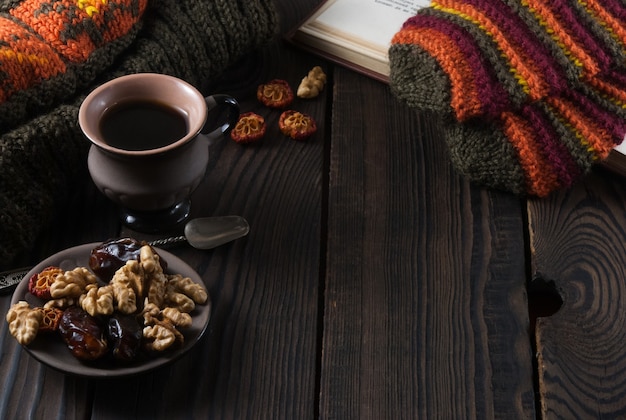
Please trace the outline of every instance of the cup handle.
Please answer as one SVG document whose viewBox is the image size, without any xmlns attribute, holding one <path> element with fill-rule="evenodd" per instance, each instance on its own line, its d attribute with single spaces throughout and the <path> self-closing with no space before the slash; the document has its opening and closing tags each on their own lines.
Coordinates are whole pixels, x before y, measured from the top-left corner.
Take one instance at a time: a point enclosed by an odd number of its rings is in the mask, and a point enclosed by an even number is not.
<svg viewBox="0 0 626 420">
<path fill-rule="evenodd" d="M 209 114 L 213 108 L 214 109 L 220 107 L 226 110 L 227 112 L 226 122 L 209 133 L 202 133 L 203 136 L 207 138 L 211 142 L 219 138 L 224 134 L 227 134 L 236 124 L 240 115 L 240 108 L 236 99 L 231 96 L 224 94 L 215 94 L 205 98 Z"/>
</svg>

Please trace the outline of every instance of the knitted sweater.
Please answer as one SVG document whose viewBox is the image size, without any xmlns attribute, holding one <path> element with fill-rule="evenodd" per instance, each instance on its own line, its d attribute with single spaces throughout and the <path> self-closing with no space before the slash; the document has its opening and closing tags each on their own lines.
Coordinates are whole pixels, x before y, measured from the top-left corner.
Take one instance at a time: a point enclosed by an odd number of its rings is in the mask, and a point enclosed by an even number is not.
<svg viewBox="0 0 626 420">
<path fill-rule="evenodd" d="M 273 38 L 279 28 L 273 0 L 60 0 L 0 0 L 0 266 L 6 266 L 18 253 L 30 249 L 40 230 L 63 205 L 79 174 L 84 174 L 89 144 L 78 129 L 77 116 L 81 101 L 94 87 L 108 80 L 126 74 L 142 72 L 159 72 L 179 77 L 200 88 L 247 52 Z"/>
</svg>

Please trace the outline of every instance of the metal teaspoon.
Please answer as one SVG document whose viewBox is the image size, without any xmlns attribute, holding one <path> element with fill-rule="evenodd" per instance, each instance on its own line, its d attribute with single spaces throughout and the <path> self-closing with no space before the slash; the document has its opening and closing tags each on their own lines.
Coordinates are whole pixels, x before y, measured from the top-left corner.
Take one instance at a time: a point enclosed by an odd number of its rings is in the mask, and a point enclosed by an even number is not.
<svg viewBox="0 0 626 420">
<path fill-rule="evenodd" d="M 158 247 L 167 247 L 184 242 L 188 242 L 192 247 L 205 250 L 211 249 L 247 235 L 249 231 L 249 225 L 246 219 L 240 216 L 218 216 L 214 217 L 209 217 L 192 219 L 184 226 L 184 235 L 151 241 L 147 241 L 150 245 Z M 0 273 L 0 294 L 6 293 L 14 288 L 24 277 L 31 269 L 30 267 L 6 271 Z"/>
</svg>

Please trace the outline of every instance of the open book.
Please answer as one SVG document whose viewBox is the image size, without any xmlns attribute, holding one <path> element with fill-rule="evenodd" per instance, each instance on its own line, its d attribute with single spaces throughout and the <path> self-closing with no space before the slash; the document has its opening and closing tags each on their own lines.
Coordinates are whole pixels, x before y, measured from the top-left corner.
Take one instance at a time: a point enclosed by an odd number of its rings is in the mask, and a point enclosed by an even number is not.
<svg viewBox="0 0 626 420">
<path fill-rule="evenodd" d="M 389 66 L 388 51 L 393 35 L 400 30 L 402 25 L 407 19 L 416 14 L 417 10 L 430 4 L 430 0 L 326 0 L 311 16 L 287 36 L 288 40 L 330 60 L 361 72 L 381 81 L 388 82 L 389 74 Z"/>
</svg>

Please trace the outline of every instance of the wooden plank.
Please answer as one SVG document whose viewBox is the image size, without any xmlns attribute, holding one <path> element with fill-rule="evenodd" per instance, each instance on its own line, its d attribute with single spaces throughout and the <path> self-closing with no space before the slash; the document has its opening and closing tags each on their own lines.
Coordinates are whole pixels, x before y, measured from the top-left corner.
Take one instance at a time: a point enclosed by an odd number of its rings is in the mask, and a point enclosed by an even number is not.
<svg viewBox="0 0 626 420">
<path fill-rule="evenodd" d="M 623 181 L 608 173 L 598 171 L 571 190 L 555 194 L 544 200 L 529 201 L 529 212 L 534 282 L 548 283 L 561 296 L 563 303 L 559 311 L 551 316 L 537 319 L 536 333 L 542 418 L 626 418 L 626 318 L 624 308 L 626 304 L 626 191 Z"/>
<path fill-rule="evenodd" d="M 4 349 L 10 350 L 11 359 L 3 358 L 0 364 L 0 384 L 2 388 L 2 396 L 0 400 L 0 418 L 7 419 L 38 418 L 88 418 L 91 409 L 90 404 L 91 394 L 93 388 L 86 379 L 70 377 L 42 365 L 20 348 L 16 341 L 8 334 L 5 321 L 0 328 L 0 334 L 5 338 L 0 343 Z M 6 300 L 0 299 L 0 308 L 5 314 L 9 307 L 5 305 Z"/>
<path fill-rule="evenodd" d="M 183 248 L 176 252 L 204 276 L 214 301 L 214 312 L 208 334 L 188 356 L 156 372 L 123 380 L 94 381 L 64 375 L 41 365 L 24 352 L 10 336 L 5 321 L 0 325 L 0 387 L 0 418 L 127 418 L 134 415 L 145 418 L 215 417 L 310 418 L 316 410 L 315 372 L 319 266 L 321 195 L 325 100 L 323 96 L 320 101 L 301 103 L 301 109 L 319 117 L 320 133 L 312 143 L 289 142 L 276 134 L 277 113 L 269 115 L 272 135 L 262 147 L 241 148 L 227 142 L 214 146 L 207 180 L 196 194 L 194 215 L 237 212 L 247 217 L 253 227 L 249 238 L 208 253 Z M 86 191 L 79 191 L 53 226 L 43 231 L 34 251 L 20 258 L 20 264 L 29 265 L 67 247 L 117 236 L 120 232 L 114 207 L 97 191 L 85 173 Z M 247 70 L 229 72 L 230 79 L 208 84 L 214 87 L 223 87 L 239 98 L 246 109 L 266 113 L 254 99 L 255 83 L 277 77 L 288 78 L 295 86 L 317 60 L 279 52 L 277 43 L 265 56 L 246 63 Z M 307 1 L 293 5 L 288 2 L 279 2 L 287 15 L 294 13 L 304 16 L 313 6 L 306 6 Z M 10 296 L 1 296 L 0 311 L 7 313 Z M 290 26 L 297 21 L 284 15 L 281 24 Z"/>
<path fill-rule="evenodd" d="M 275 78 L 286 79 L 294 88 L 312 67 L 320 62 L 314 57 L 274 44 L 260 54 L 241 64 L 217 84 L 221 92 L 235 93 L 243 112 L 254 111 L 264 116 L 268 126 L 267 134 L 260 144 L 243 146 L 226 139 L 212 146 L 207 175 L 192 199 L 194 216 L 237 214 L 246 217 L 251 227 L 249 236 L 211 251 L 201 251 L 186 247 L 171 250 L 191 265 L 203 277 L 213 301 L 213 313 L 208 333 L 188 355 L 171 365 L 147 375 L 98 384 L 95 392 L 94 417 L 100 419 L 124 416 L 171 419 L 186 415 L 190 418 L 312 418 L 316 405 L 317 330 L 322 198 L 322 178 L 325 124 L 326 94 L 310 101 L 298 99 L 290 107 L 315 116 L 319 132 L 307 141 L 293 141 L 278 132 L 278 118 L 281 111 L 268 109 L 258 102 L 255 95 L 257 85 Z"/>
<path fill-rule="evenodd" d="M 532 418 L 534 414 L 531 349 L 527 333 L 528 321 L 526 302 L 522 212 L 519 200 L 513 196 L 472 188 L 455 174 L 449 163 L 438 119 L 434 115 L 417 114 L 398 103 L 385 85 L 340 68 L 335 71 L 328 224 L 327 283 L 325 288 L 320 413 L 322 418 Z"/>
<path fill-rule="evenodd" d="M 3 315 L 0 325 L 0 346 L 3 350 L 0 359 L 0 418 L 7 419 L 34 418 L 88 418 L 91 412 L 91 397 L 94 388 L 91 382 L 83 378 L 68 376 L 40 364 L 25 351 L 10 334 Z M 63 212 L 57 215 L 56 223 L 44 229 L 31 254 L 24 257 L 23 266 L 36 264 L 45 258 L 63 249 L 85 243 L 95 242 L 117 235 L 119 225 L 114 208 L 92 183 L 85 167 L 84 181 L 70 198 Z M 6 314 L 9 309 L 11 296 L 3 294 L 0 298 L 0 313 Z"/>
</svg>

